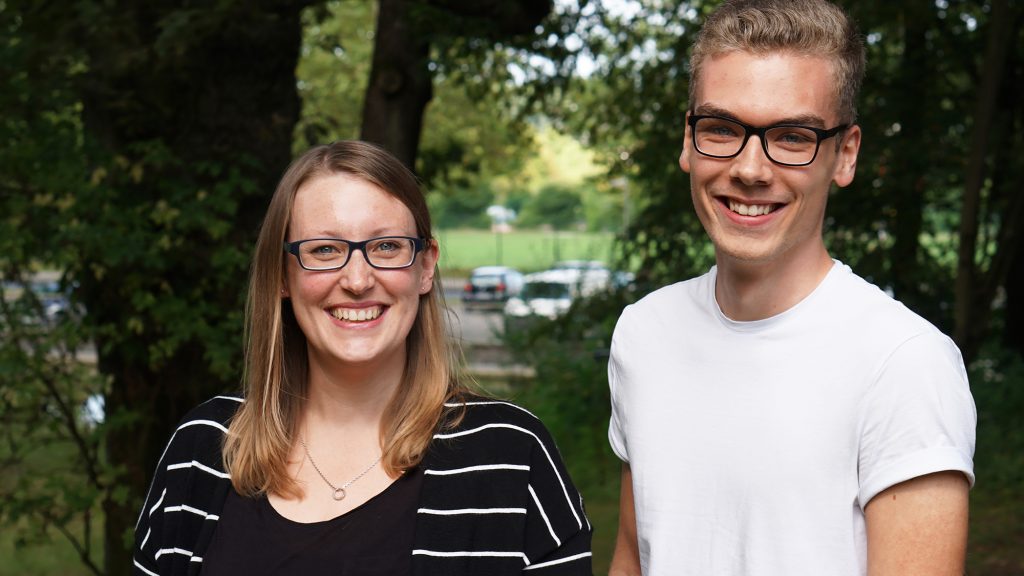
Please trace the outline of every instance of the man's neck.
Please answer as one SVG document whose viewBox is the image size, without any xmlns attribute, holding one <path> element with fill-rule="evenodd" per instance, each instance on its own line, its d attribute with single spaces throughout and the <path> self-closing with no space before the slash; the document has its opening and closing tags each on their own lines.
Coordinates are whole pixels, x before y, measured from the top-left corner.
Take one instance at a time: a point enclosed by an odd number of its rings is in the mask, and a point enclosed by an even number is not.
<svg viewBox="0 0 1024 576">
<path fill-rule="evenodd" d="M 761 263 L 744 262 L 718 257 L 717 262 L 717 273 L 715 296 L 721 310 L 728 318 L 738 321 L 755 321 L 775 316 L 793 307 L 814 291 L 826 276 L 833 265 L 833 261 L 823 246 L 803 258 L 787 258 Z"/>
</svg>

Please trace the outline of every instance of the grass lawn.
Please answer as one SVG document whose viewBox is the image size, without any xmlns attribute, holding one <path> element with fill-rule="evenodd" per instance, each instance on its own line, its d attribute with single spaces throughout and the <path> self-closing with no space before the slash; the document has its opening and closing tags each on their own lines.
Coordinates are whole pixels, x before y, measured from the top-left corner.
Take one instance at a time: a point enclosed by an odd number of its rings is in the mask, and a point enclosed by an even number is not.
<svg viewBox="0 0 1024 576">
<path fill-rule="evenodd" d="M 0 530 L 0 576 L 87 576 L 93 573 L 80 561 L 77 553 L 69 542 L 54 529 L 50 540 L 19 545 L 17 531 L 9 529 Z M 92 535 L 92 552 L 97 563 L 102 563 L 102 522 L 94 520 L 94 531 Z M 72 533 L 81 534 L 80 526 L 68 528 Z"/>
<path fill-rule="evenodd" d="M 584 495 L 587 514 L 593 528 L 592 548 L 593 558 L 593 574 L 598 575 L 607 574 L 614 546 L 618 523 L 618 498 L 588 498 Z"/>
<path fill-rule="evenodd" d="M 441 248 L 440 269 L 451 272 L 465 273 L 477 266 L 502 264 L 527 272 L 540 270 L 550 267 L 555 261 L 575 259 L 600 260 L 610 264 L 614 236 L 610 233 L 564 232 L 523 230 L 500 234 L 484 230 L 456 229 L 435 232 Z"/>
</svg>

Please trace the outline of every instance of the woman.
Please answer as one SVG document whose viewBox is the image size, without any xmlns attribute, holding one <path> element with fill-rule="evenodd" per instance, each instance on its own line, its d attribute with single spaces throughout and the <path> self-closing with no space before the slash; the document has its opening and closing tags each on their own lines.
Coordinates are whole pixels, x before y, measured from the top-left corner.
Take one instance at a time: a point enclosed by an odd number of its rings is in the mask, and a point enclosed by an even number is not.
<svg viewBox="0 0 1024 576">
<path fill-rule="evenodd" d="M 136 574 L 289 574 L 402 575 L 515 574 L 590 574 L 590 525 L 549 434 L 535 417 L 514 405 L 472 396 L 458 381 L 443 325 L 437 262 L 439 254 L 426 203 L 415 177 L 387 152 L 366 143 L 347 141 L 311 149 L 289 167 L 272 198 L 255 250 L 248 297 L 244 398 L 216 397 L 193 410 L 174 433 L 160 461 L 136 530 Z"/>
</svg>

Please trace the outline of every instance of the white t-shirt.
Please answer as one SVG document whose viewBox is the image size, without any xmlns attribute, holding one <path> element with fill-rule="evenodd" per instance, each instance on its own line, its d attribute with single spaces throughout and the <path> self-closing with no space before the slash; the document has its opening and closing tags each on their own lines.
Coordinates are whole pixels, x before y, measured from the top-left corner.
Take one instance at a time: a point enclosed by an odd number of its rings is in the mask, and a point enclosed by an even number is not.
<svg viewBox="0 0 1024 576">
<path fill-rule="evenodd" d="M 609 436 L 614 452 L 631 466 L 641 564 L 645 576 L 802 575 L 866 575 L 865 505 L 879 492 L 899 482 L 936 471 L 961 470 L 972 484 L 976 413 L 961 356 L 954 343 L 936 328 L 837 262 L 815 291 L 791 309 L 769 319 L 740 323 L 724 317 L 714 297 L 716 268 L 697 278 L 660 289 L 625 309 L 614 331 L 609 368 L 612 408 Z"/>
</svg>

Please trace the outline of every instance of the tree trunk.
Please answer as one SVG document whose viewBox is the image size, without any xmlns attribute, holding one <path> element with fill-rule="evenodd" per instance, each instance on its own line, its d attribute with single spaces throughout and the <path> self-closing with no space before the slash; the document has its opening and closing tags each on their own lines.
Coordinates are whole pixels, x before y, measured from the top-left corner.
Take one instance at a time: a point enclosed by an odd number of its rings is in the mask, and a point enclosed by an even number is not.
<svg viewBox="0 0 1024 576">
<path fill-rule="evenodd" d="M 898 78 L 899 86 L 898 91 L 906 96 L 897 101 L 901 104 L 897 117 L 901 128 L 894 142 L 892 168 L 895 179 L 887 192 L 892 195 L 894 212 L 893 219 L 894 244 L 890 254 L 890 275 L 895 296 L 911 308 L 929 317 L 934 317 L 934 310 L 927 309 L 929 303 L 922 301 L 920 262 L 920 237 L 923 220 L 923 199 L 926 192 L 929 158 L 927 154 L 929 136 L 924 116 L 928 108 L 919 104 L 928 100 L 929 86 L 934 76 L 931 56 L 926 44 L 926 34 L 932 21 L 930 8 L 924 3 L 910 3 L 902 9 L 904 45 Z"/>
<path fill-rule="evenodd" d="M 486 38 L 488 48 L 497 42 L 519 35 L 534 34 L 536 28 L 553 10 L 553 0 L 379 0 L 377 28 L 370 77 L 365 97 L 360 138 L 380 145 L 391 152 L 410 169 L 415 169 L 424 113 L 433 95 L 432 74 L 428 66 L 432 39 L 458 37 Z"/>
<path fill-rule="evenodd" d="M 955 324 L 954 337 L 968 363 L 976 355 L 989 316 L 988 312 L 993 294 L 986 294 L 980 289 L 989 285 L 994 292 L 996 283 L 981 277 L 976 256 L 978 248 L 979 220 L 982 193 L 985 177 L 985 166 L 989 153 L 993 119 L 1011 37 L 1012 20 L 1006 0 L 994 0 L 989 21 L 990 31 L 973 116 L 974 121 L 970 152 L 965 170 L 964 192 L 960 221 L 957 275 L 955 286 Z"/>
<path fill-rule="evenodd" d="M 300 112 L 294 74 L 301 40 L 300 12 L 304 2 L 224 3 L 207 10 L 185 9 L 178 2 L 122 0 L 105 4 L 86 26 L 81 43 L 89 55 L 89 69 L 81 82 L 84 128 L 98 199 L 89 225 L 101 229 L 83 234 L 81 266 L 73 271 L 96 334 L 100 371 L 111 379 L 106 444 L 109 461 L 122 469 L 116 483 L 128 494 L 112 494 L 104 501 L 106 572 L 109 576 L 131 573 L 130 538 L 150 476 L 175 424 L 189 407 L 213 393 L 236 387 L 239 377 L 223 365 L 240 366 L 241 323 L 248 256 L 269 197 L 291 154 L 292 131 Z M 171 248 L 161 252 L 151 246 L 164 242 Z"/>
<path fill-rule="evenodd" d="M 406 0 L 380 0 L 372 66 L 365 99 L 361 132 L 362 139 L 378 144 L 391 152 L 410 169 L 414 169 L 422 127 L 422 121 L 425 109 L 433 95 L 431 77 L 428 67 L 429 41 L 410 13 L 410 2 Z"/>
<path fill-rule="evenodd" d="M 1008 272 L 1005 284 L 1006 300 L 1004 319 L 1003 341 L 1006 346 L 1015 351 L 1024 359 L 1024 251 L 1018 246 Z"/>
</svg>

